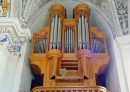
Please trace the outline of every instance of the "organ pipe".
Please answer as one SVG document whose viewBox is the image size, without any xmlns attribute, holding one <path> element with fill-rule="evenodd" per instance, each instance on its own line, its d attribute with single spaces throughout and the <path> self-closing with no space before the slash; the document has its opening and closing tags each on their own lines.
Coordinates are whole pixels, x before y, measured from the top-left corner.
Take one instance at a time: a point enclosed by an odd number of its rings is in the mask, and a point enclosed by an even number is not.
<svg viewBox="0 0 130 92">
<path fill-rule="evenodd" d="M 68 43 L 69 45 L 69 31 L 67 29 L 67 36 L 66 34 L 67 38 L 67 52 L 69 52 L 69 48 L 68 50 L 69 46 Z"/>
<path fill-rule="evenodd" d="M 57 44 L 57 48 L 60 49 L 61 47 L 61 22 L 59 17 L 58 22 L 58 39 L 56 40 L 58 40 Z"/>
<path fill-rule="evenodd" d="M 82 44 L 81 41 L 82 43 L 81 38 L 81 18 L 79 18 L 78 29 L 78 45 L 80 50 L 82 48 Z"/>
<path fill-rule="evenodd" d="M 40 42 L 35 43 L 35 47 L 34 52 L 37 53 L 45 53 L 46 51 L 46 39 L 43 39 L 39 41 Z"/>
<path fill-rule="evenodd" d="M 52 49 L 53 39 L 54 26 L 55 17 L 53 17 L 52 21 L 51 26 L 50 39 L 50 49 Z"/>
<path fill-rule="evenodd" d="M 93 52 L 95 52 L 96 43 L 96 39 L 94 37 L 93 42 Z"/>
<path fill-rule="evenodd" d="M 85 18 L 85 26 L 86 38 L 87 50 L 89 47 L 89 36 L 88 25 L 86 17 Z"/>
<path fill-rule="evenodd" d="M 95 53 L 99 53 L 104 52 L 104 45 L 102 41 L 97 38 L 93 38 L 93 42 L 92 46 L 93 50 L 91 50 Z"/>
<path fill-rule="evenodd" d="M 46 39 L 43 39 L 43 41 L 44 53 L 46 52 Z"/>
<path fill-rule="evenodd" d="M 89 36 L 88 25 L 86 17 L 83 15 L 81 15 L 78 20 L 79 20 L 78 25 L 78 48 L 81 49 L 89 49 Z"/>
<path fill-rule="evenodd" d="M 73 52 L 73 39 L 74 41 L 73 36 L 73 32 L 71 28 L 70 32 L 71 36 L 70 35 L 71 39 L 70 41 L 71 45 L 70 48 L 70 52 Z"/>
<path fill-rule="evenodd" d="M 75 44 L 74 39 L 74 31 L 72 31 L 72 36 L 73 38 L 72 42 L 73 40 L 72 45 L 73 43 L 73 49 L 72 47 L 74 53 L 74 46 L 75 46 L 74 42 Z"/>
<path fill-rule="evenodd" d="M 43 51 L 44 53 L 43 47 L 44 49 L 43 45 L 44 45 L 42 42 L 44 39 L 40 41 L 39 42 L 40 47 L 42 53 Z"/>
<path fill-rule="evenodd" d="M 54 28 L 54 32 L 53 35 L 54 33 L 53 37 L 54 36 L 53 40 L 54 38 L 53 43 L 53 49 L 56 49 L 57 38 L 56 40 L 57 36 L 57 28 L 58 24 L 57 26 L 58 22 L 58 15 L 55 15 L 55 24 Z"/>
<path fill-rule="evenodd" d="M 53 16 L 52 23 L 51 22 L 51 27 L 50 40 L 50 49 L 61 49 L 61 36 L 62 26 L 60 17 L 58 15 L 54 15 L 56 16 Z"/>
<path fill-rule="evenodd" d="M 67 52 L 67 31 L 65 31 L 65 52 Z"/>
<path fill-rule="evenodd" d="M 74 30 L 73 32 L 72 28 L 68 28 L 65 32 L 65 46 L 63 47 L 65 47 L 64 51 L 66 52 L 64 53 L 73 53 L 74 51 Z"/>
<path fill-rule="evenodd" d="M 86 46 L 85 45 L 86 41 L 85 43 L 85 29 L 84 20 L 84 16 L 83 14 L 81 18 L 82 20 L 82 40 L 83 44 L 81 45 L 83 45 L 83 49 L 85 49 Z"/>
<path fill-rule="evenodd" d="M 68 45 L 68 51 L 70 54 L 70 49 L 71 45 L 70 47 L 71 41 L 71 33 L 70 35 L 71 29 L 69 27 L 68 34 L 69 37 L 67 38 L 69 38 L 68 43 L 69 47 Z"/>
</svg>

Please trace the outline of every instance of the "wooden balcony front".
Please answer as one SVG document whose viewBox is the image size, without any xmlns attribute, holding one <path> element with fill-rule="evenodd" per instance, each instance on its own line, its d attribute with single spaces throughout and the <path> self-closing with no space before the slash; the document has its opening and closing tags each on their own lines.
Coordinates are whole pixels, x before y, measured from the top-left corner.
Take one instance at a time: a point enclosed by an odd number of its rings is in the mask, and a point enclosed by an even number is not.
<svg viewBox="0 0 130 92">
<path fill-rule="evenodd" d="M 89 86 L 85 87 L 87 86 L 81 86 L 67 87 L 44 87 L 40 86 L 42 87 L 37 87 L 32 90 L 32 92 L 108 92 L 106 88 L 99 86 L 93 86 L 87 87 Z"/>
</svg>

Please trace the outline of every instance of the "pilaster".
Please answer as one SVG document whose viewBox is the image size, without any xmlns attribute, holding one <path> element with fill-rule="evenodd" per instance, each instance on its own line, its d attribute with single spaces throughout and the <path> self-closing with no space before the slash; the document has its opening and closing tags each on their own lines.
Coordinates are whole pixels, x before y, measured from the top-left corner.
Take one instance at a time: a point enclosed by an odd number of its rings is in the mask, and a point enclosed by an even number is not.
<svg viewBox="0 0 130 92">
<path fill-rule="evenodd" d="M 130 78 L 129 80 L 130 73 L 129 72 L 130 68 L 129 64 L 130 66 L 130 51 L 129 53 L 130 46 L 130 42 L 129 38 L 130 40 L 130 35 L 126 35 L 128 36 L 118 37 L 116 39 L 117 41 L 119 46 L 121 58 L 122 60 L 122 64 L 124 72 L 124 75 L 126 79 L 125 80 L 127 87 L 128 91 L 130 91 Z"/>
<path fill-rule="evenodd" d="M 1 63 L 0 65 L 2 65 L 1 72 L 2 72 L 0 76 L 1 79 L 0 80 L 2 85 L 0 87 L 1 91 L 4 92 L 16 92 L 20 91 L 19 89 L 21 85 L 23 86 L 23 84 L 21 84 L 21 81 L 20 81 L 23 76 L 22 77 L 22 72 L 24 68 L 28 68 L 30 66 L 24 66 L 29 64 L 24 62 L 28 62 L 28 61 L 24 59 L 28 50 L 26 50 L 27 45 L 24 45 L 28 43 L 31 37 L 31 35 L 29 29 L 22 29 L 20 25 L 20 23 L 18 19 L 14 19 L 10 18 L 10 19 L 5 18 L 1 18 L 0 21 L 0 55 L 1 53 L 0 57 L 1 58 L 0 60 L 2 64 Z M 25 75 L 31 77 L 31 71 Z M 27 92 L 29 90 L 31 84 L 29 84 Z M 16 82 L 15 83 L 15 78 L 18 81 Z M 29 81 L 32 79 L 30 78 L 31 79 L 27 81 Z M 8 85 L 8 90 L 7 88 Z"/>
</svg>

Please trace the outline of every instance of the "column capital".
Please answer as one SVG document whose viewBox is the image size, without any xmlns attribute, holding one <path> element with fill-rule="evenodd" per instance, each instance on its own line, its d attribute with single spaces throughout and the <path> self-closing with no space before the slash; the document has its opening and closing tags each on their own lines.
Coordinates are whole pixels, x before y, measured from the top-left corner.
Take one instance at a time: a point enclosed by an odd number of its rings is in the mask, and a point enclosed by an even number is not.
<svg viewBox="0 0 130 92">
<path fill-rule="evenodd" d="M 130 45 L 130 35 L 126 35 L 124 36 L 116 37 L 115 39 L 120 46 L 129 45 Z"/>
<path fill-rule="evenodd" d="M 29 31 L 31 30 L 27 29 L 22 29 L 20 25 L 20 23 L 18 19 L 11 19 L 3 18 L 1 19 L 0 20 L 0 46 L 4 46 L 12 56 L 19 56 L 19 55 L 21 51 L 21 49 L 24 43 L 29 41 L 31 37 L 31 33 Z"/>
</svg>

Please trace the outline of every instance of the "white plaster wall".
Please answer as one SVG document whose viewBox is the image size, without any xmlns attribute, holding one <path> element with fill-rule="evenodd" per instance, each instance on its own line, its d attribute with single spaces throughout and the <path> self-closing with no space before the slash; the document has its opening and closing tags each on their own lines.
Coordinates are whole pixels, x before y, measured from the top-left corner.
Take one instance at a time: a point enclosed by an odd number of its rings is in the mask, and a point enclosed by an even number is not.
<svg viewBox="0 0 130 92">
<path fill-rule="evenodd" d="M 1 88 L 2 92 L 12 92 L 13 85 L 16 69 L 17 71 L 16 67 L 18 60 L 19 59 L 9 58 L 8 64 L 6 70 L 4 78 L 4 81 L 2 85 L 2 90 Z M 17 89 L 17 86 L 16 87 Z"/>
<path fill-rule="evenodd" d="M 28 57 L 30 54 L 31 49 L 30 51 L 31 48 L 29 47 L 31 47 L 29 42 L 27 42 L 25 43 L 24 44 L 21 51 L 21 55 L 17 65 L 16 68 L 17 69 L 15 73 L 14 80 L 15 78 L 13 85 L 12 92 L 29 92 L 30 90 L 31 84 L 32 76 L 29 64 Z"/>
<path fill-rule="evenodd" d="M 24 45 L 22 47 L 21 52 L 21 56 L 19 57 L 9 57 L 8 62 L 5 73 L 1 88 L 1 90 L 0 88 L 1 92 L 28 92 L 30 91 L 32 76 L 28 60 L 28 56 L 30 51 L 29 48 L 30 50 L 30 43 L 24 43 Z"/>
<path fill-rule="evenodd" d="M 113 37 L 111 30 L 112 30 L 108 24 L 106 20 L 104 20 L 100 14 L 96 13 L 97 12 L 93 10 L 91 14 L 92 26 L 95 26 L 99 28 L 100 30 L 101 31 L 106 33 L 107 43 L 108 51 L 110 58 L 108 66 L 108 69 L 106 73 L 106 79 L 108 91 L 109 90 L 116 92 L 120 92 L 120 87 L 119 80 L 118 76 L 119 76 L 116 63 L 117 63 L 115 59 L 115 55 L 113 43 L 114 38 Z"/>
<path fill-rule="evenodd" d="M 121 53 L 119 46 L 120 45 L 116 42 L 118 41 L 114 41 L 114 43 L 112 44 L 114 44 L 115 58 L 115 59 L 117 62 L 116 61 L 117 69 L 119 71 L 117 71 L 119 75 L 118 74 L 119 79 L 120 91 L 118 92 L 129 92 L 126 84 L 127 83 L 125 78 L 123 66 L 122 61 L 123 63 Z M 114 76 L 114 73 L 113 74 L 110 76 Z M 114 81 L 116 80 L 111 80 Z M 115 71 L 111 71 L 113 72 Z"/>
<path fill-rule="evenodd" d="M 25 51 L 24 62 L 23 60 L 24 63 L 23 64 L 21 76 L 19 88 L 19 92 L 29 92 L 30 90 L 32 78 L 32 74 L 30 65 L 29 60 L 28 58 L 30 54 L 31 48 L 30 48 L 32 43 L 27 43 L 27 46 Z"/>
<path fill-rule="evenodd" d="M 48 25 L 49 19 L 49 15 L 48 17 L 49 13 L 47 8 L 44 12 L 45 13 L 42 13 L 36 18 L 35 23 L 34 21 L 30 29 L 32 33 L 33 32 L 37 32 L 40 31 L 41 28 L 44 27 L 48 26 L 49 24 Z"/>
<path fill-rule="evenodd" d="M 74 9 L 76 5 L 80 4 L 80 2 L 79 2 L 68 0 L 69 1 L 63 1 L 58 3 L 61 4 L 62 4 L 66 10 L 66 17 L 69 19 L 73 18 L 73 9 Z"/>
<path fill-rule="evenodd" d="M 5 73 L 7 66 L 9 57 L 9 53 L 7 49 L 4 47 L 0 46 L 0 89 L 4 81 L 3 78 L 4 80 Z"/>
<path fill-rule="evenodd" d="M 118 51 L 120 55 L 121 56 L 117 58 L 119 62 L 119 65 L 122 66 L 122 70 L 120 70 L 120 74 L 123 74 L 119 76 L 124 77 L 119 80 L 122 82 L 122 86 L 124 87 L 124 88 L 123 88 L 122 88 L 122 92 L 123 92 L 123 91 L 126 92 L 129 92 L 130 90 L 130 77 L 129 79 L 130 75 L 130 71 L 129 73 L 130 67 L 130 61 L 129 63 L 130 59 L 130 51 L 129 53 L 130 46 L 130 42 L 129 38 L 130 40 L 130 35 L 126 35 L 128 36 L 117 37 L 116 39 L 117 43 L 116 48 L 118 49 L 117 53 Z M 125 91 L 124 90 L 124 89 L 125 87 Z"/>
<path fill-rule="evenodd" d="M 125 73 L 126 75 L 126 80 L 128 85 L 127 88 L 128 86 L 128 91 L 130 91 L 130 51 L 127 50 L 130 50 L 130 43 L 124 46 L 119 47 L 121 48 L 122 55 L 123 59 L 122 57 L 123 60 Z"/>
</svg>

